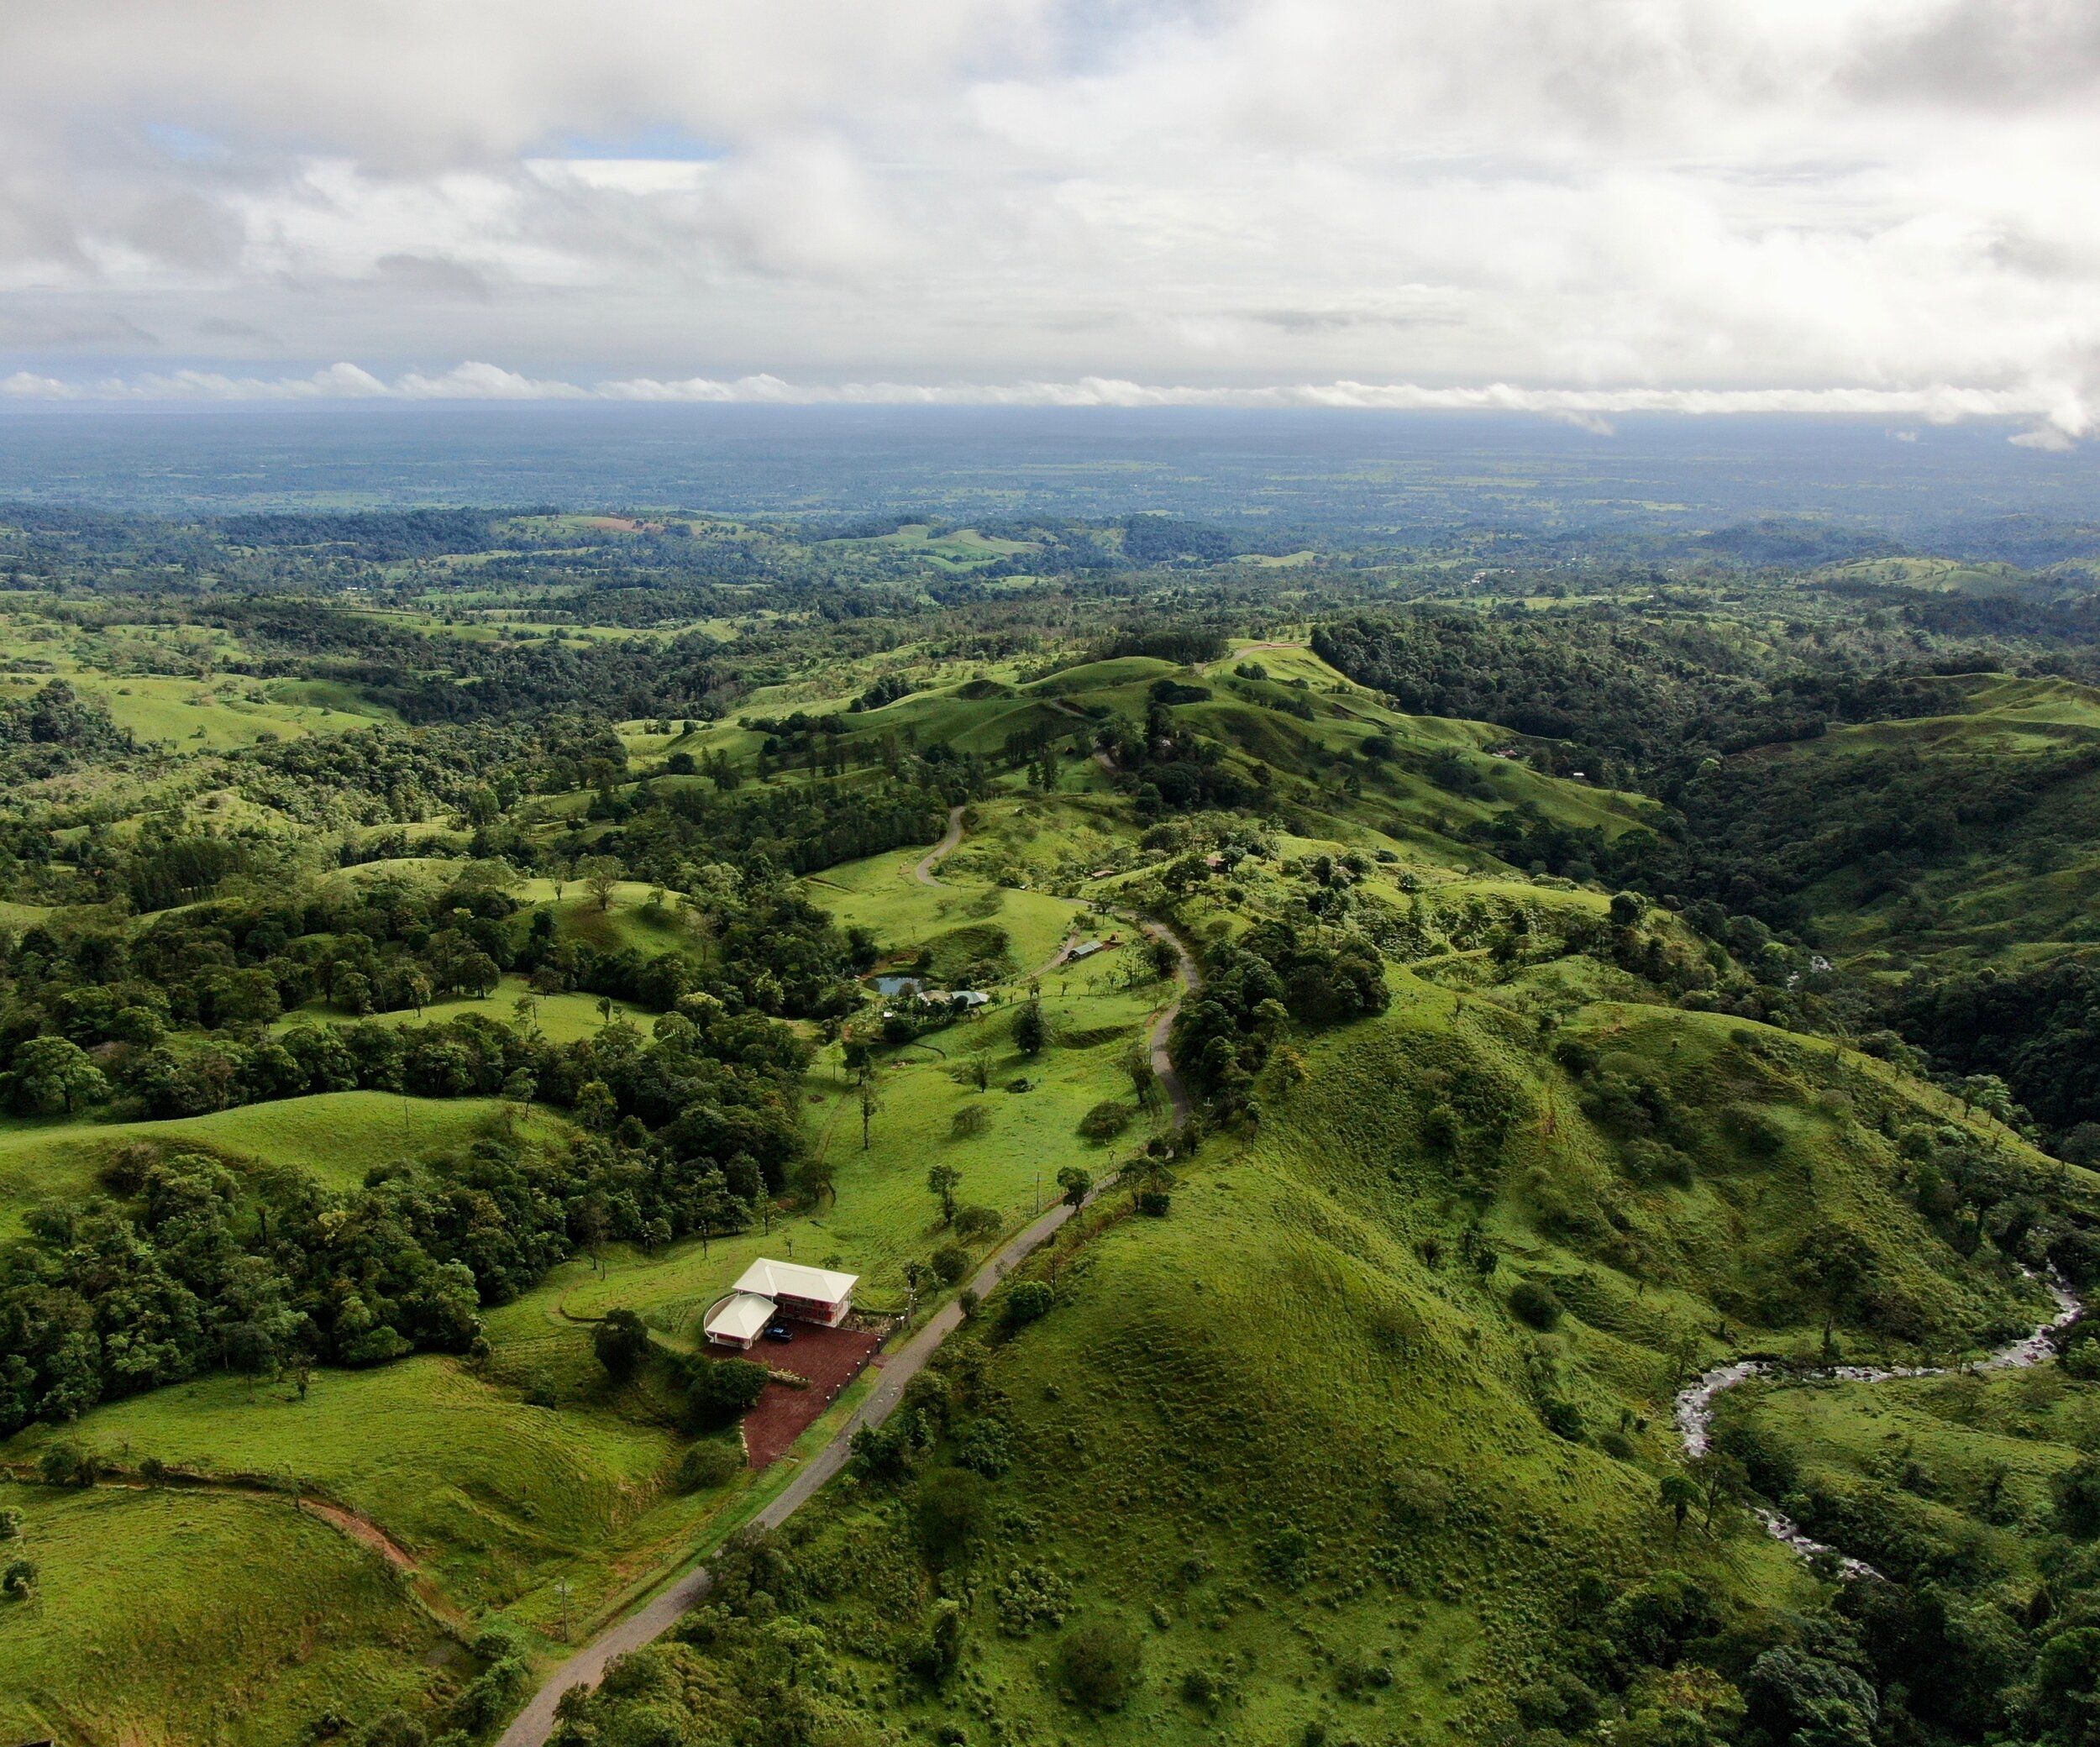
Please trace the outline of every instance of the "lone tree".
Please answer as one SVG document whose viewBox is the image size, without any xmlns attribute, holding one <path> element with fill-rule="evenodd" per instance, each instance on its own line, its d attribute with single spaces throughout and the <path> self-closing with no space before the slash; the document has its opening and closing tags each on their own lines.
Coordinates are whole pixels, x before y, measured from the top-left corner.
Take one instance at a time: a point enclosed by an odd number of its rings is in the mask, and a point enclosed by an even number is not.
<svg viewBox="0 0 2100 1747">
<path fill-rule="evenodd" d="M 1082 1167 L 1074 1165 L 1061 1167 L 1057 1175 L 1057 1182 L 1063 1192 L 1063 1198 L 1065 1204 L 1077 1209 L 1084 1203 L 1092 1187 L 1092 1178 L 1089 1173 Z"/>
<path fill-rule="evenodd" d="M 602 912 L 609 910 L 615 889 L 623 874 L 622 865 L 617 858 L 604 855 L 595 855 L 584 858 L 578 865 L 578 870 L 599 910 Z"/>
<path fill-rule="evenodd" d="M 1149 1114 L 1154 1110 L 1158 1103 L 1157 1076 L 1148 1048 L 1142 1042 L 1132 1044 L 1125 1056 L 1124 1068 L 1131 1081 L 1134 1095 L 1141 1110 Z"/>
<path fill-rule="evenodd" d="M 882 1107 L 872 1071 L 864 1071 L 858 1085 L 857 1096 L 863 1126 L 863 1148 L 867 1151 L 869 1146 L 873 1117 Z"/>
<path fill-rule="evenodd" d="M 1835 1352 L 1835 1326 L 1838 1318 L 1853 1309 L 1873 1269 L 1875 1258 L 1871 1247 L 1856 1231 L 1840 1225 L 1824 1225 L 1813 1230 L 1803 1244 L 1797 1257 L 1795 1272 L 1798 1283 L 1820 1298 L 1824 1311 L 1822 1340 L 1824 1356 L 1827 1361 Z"/>
<path fill-rule="evenodd" d="M 1041 1053 L 1048 1041 L 1048 1027 L 1042 1010 L 1039 995 L 1032 995 L 1016 1018 L 1013 1034 L 1016 1047 L 1025 1055 L 1032 1057 Z"/>
<path fill-rule="evenodd" d="M 1701 1493 L 1698 1485 L 1688 1475 L 1673 1472 L 1665 1476 L 1660 1484 L 1660 1501 L 1672 1516 L 1672 1544 L 1681 1532 L 1690 1510 L 1700 1502 Z"/>
<path fill-rule="evenodd" d="M 957 1193 L 962 1181 L 962 1172 L 955 1167 L 946 1164 L 936 1164 L 927 1172 L 927 1188 L 940 1200 L 942 1225 L 952 1224 L 956 1212 Z"/>
</svg>

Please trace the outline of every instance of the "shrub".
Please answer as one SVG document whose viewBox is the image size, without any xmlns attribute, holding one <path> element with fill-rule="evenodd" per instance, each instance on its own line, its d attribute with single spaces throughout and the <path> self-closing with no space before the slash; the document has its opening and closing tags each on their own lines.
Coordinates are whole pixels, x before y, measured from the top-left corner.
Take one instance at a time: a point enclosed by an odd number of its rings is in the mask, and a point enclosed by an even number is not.
<svg viewBox="0 0 2100 1747">
<path fill-rule="evenodd" d="M 769 1378 L 765 1367 L 743 1359 L 704 1359 L 693 1365 L 687 1387 L 688 1407 L 694 1423 L 705 1429 L 715 1429 L 732 1423 L 757 1403 Z"/>
<path fill-rule="evenodd" d="M 1258 1555 L 1263 1569 L 1277 1582 L 1289 1589 L 1300 1588 L 1309 1578 L 1313 1544 L 1310 1537 L 1296 1525 L 1285 1524 L 1258 1547 Z"/>
<path fill-rule="evenodd" d="M 1561 1319 L 1563 1308 L 1551 1286 L 1541 1281 L 1527 1279 L 1519 1283 L 1509 1296 L 1511 1310 L 1523 1321 L 1541 1330 L 1551 1330 Z"/>
<path fill-rule="evenodd" d="M 469 1686 L 459 1702 L 460 1715 L 470 1729 L 485 1729 L 506 1717 L 513 1709 L 529 1686 L 529 1669 L 522 1657 L 512 1655 L 494 1663 Z"/>
<path fill-rule="evenodd" d="M 913 1670 L 927 1681 L 937 1684 L 952 1673 L 961 1660 L 964 1640 L 964 1622 L 960 1604 L 953 1599 L 938 1602 L 926 1637 L 914 1647 L 910 1658 Z"/>
<path fill-rule="evenodd" d="M 649 1350 L 648 1331 L 639 1315 L 630 1309 L 617 1309 L 608 1313 L 593 1329 L 592 1341 L 596 1355 L 606 1370 L 616 1381 L 627 1381 L 638 1371 Z"/>
<path fill-rule="evenodd" d="M 1516 1691 L 1511 1699 L 1525 1726 L 1534 1729 L 1550 1729 L 1572 1734 L 1587 1730 L 1595 1723 L 1602 1712 L 1598 1694 L 1576 1676 L 1562 1669 L 1550 1670 L 1539 1681 Z"/>
<path fill-rule="evenodd" d="M 1580 1441 L 1583 1434 L 1583 1421 L 1578 1408 L 1572 1403 L 1558 1397 L 1547 1397 L 1540 1403 L 1540 1415 L 1542 1421 L 1555 1435 L 1571 1442 Z"/>
<path fill-rule="evenodd" d="M 1137 1199 L 1137 1208 L 1140 1214 L 1158 1218 L 1164 1218 L 1169 1211 L 1171 1197 L 1168 1193 L 1163 1190 L 1148 1189 L 1141 1192 Z"/>
<path fill-rule="evenodd" d="M 983 1134 L 990 1126 L 990 1114 L 981 1104 L 969 1103 L 955 1111 L 952 1123 L 953 1132 L 958 1138 L 969 1138 Z"/>
<path fill-rule="evenodd" d="M 1142 1647 L 1137 1637 L 1118 1624 L 1099 1621 L 1079 1628 L 1065 1637 L 1059 1658 L 1066 1685 L 1074 1699 L 1090 1713 L 1100 1714 L 1122 1708 L 1137 1692 L 1142 1681 Z"/>
<path fill-rule="evenodd" d="M 1136 1118 L 1136 1107 L 1128 1102 L 1119 1100 L 1105 1100 L 1093 1106 L 1081 1119 L 1078 1125 L 1078 1133 L 1084 1138 L 1105 1146 L 1126 1130 Z"/>
<path fill-rule="evenodd" d="M 1024 1564 L 1013 1567 L 995 1588 L 994 1599 L 1001 1632 L 1012 1637 L 1025 1637 L 1038 1627 L 1061 1628 L 1070 1606 L 1070 1587 L 1055 1571 L 1042 1564 Z"/>
<path fill-rule="evenodd" d="M 1010 1466 L 1012 1457 L 1012 1442 L 1006 1423 L 995 1418 L 982 1417 L 972 1419 L 962 1427 L 956 1438 L 957 1461 L 963 1467 L 990 1478 L 998 1478 Z"/>
<path fill-rule="evenodd" d="M 911 1469 L 914 1451 L 905 1427 L 894 1423 L 881 1426 L 864 1426 L 853 1433 L 850 1446 L 855 1472 L 868 1478 L 879 1481 L 897 1481 Z"/>
<path fill-rule="evenodd" d="M 738 1451 L 726 1440 L 710 1440 L 694 1444 L 685 1453 L 676 1472 L 675 1484 L 680 1492 L 690 1493 L 726 1484 L 743 1465 Z"/>
<path fill-rule="evenodd" d="M 367 1727 L 361 1736 L 362 1747 L 424 1747 L 428 1740 L 427 1731 L 406 1712 L 398 1708 L 383 1713 Z"/>
<path fill-rule="evenodd" d="M 932 1253 L 929 1262 L 936 1275 L 944 1285 L 953 1286 L 969 1272 L 971 1260 L 970 1252 L 959 1244 L 950 1243 L 942 1246 Z"/>
<path fill-rule="evenodd" d="M 8 1597 L 18 1599 L 28 1597 L 35 1587 L 39 1571 L 34 1562 L 25 1558 L 17 1558 L 9 1563 L 0 1580 L 0 1588 Z"/>
<path fill-rule="evenodd" d="M 45 1484 L 92 1486 L 101 1469 L 97 1457 L 71 1445 L 58 1445 L 47 1451 L 39 1460 L 39 1470 Z"/>
<path fill-rule="evenodd" d="M 912 1524 L 921 1547 L 937 1563 L 960 1558 L 988 1532 L 990 1519 L 986 1479 L 965 1466 L 937 1470 L 923 1477 L 912 1503 Z"/>
<path fill-rule="evenodd" d="M 2058 1526 L 2064 1534 L 2085 1540 L 2100 1536 L 2100 1456 L 2088 1455 L 2056 1476 L 2052 1483 L 2055 1514 Z"/>
<path fill-rule="evenodd" d="M 1006 1294 L 1003 1312 L 1003 1322 L 1010 1328 L 1018 1328 L 1046 1314 L 1054 1305 L 1054 1293 L 1047 1283 L 1030 1281 L 1020 1283 L 1012 1287 Z"/>
<path fill-rule="evenodd" d="M 995 1235 L 1004 1223 L 997 1211 L 989 1207 L 974 1205 L 958 1208 L 952 1223 L 952 1227 L 959 1238 L 969 1241 L 980 1241 Z"/>
</svg>

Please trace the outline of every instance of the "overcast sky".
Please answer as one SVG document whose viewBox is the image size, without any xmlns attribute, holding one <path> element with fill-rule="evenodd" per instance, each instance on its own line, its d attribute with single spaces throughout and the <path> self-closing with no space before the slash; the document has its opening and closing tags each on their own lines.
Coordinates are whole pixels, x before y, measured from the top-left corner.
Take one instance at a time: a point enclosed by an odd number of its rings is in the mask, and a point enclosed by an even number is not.
<svg viewBox="0 0 2100 1747">
<path fill-rule="evenodd" d="M 0 8 L 0 388 L 13 395 L 617 395 L 642 397 L 1315 400 L 1404 405 L 1492 400 L 1593 419 L 1645 406 L 1850 407 L 1918 417 L 2013 412 L 2044 445 L 2100 427 L 2100 8 L 2089 0 L 1259 0 L 1178 5 L 1128 0 L 74 0 Z"/>
</svg>

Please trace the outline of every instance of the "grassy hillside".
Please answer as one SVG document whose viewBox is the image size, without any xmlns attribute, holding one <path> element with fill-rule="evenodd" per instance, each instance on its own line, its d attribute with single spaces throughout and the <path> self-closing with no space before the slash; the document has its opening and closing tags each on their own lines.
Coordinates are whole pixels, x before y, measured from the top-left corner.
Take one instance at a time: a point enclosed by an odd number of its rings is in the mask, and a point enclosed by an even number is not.
<svg viewBox="0 0 2100 1747">
<path fill-rule="evenodd" d="M 41 1201 L 83 1199 L 97 1189 L 98 1174 L 121 1149 L 144 1141 L 167 1152 L 200 1151 L 251 1171 L 282 1167 L 304 1173 L 331 1188 L 354 1187 L 375 1167 L 459 1147 L 508 1107 L 494 1099 L 433 1099 L 354 1090 L 278 1100 L 192 1118 L 102 1123 L 9 1120 L 0 1124 L 0 1215 L 14 1230 L 24 1210 Z M 529 1119 L 553 1130 L 550 1118 Z"/>
<path fill-rule="evenodd" d="M 286 1503 L 241 1495 L 102 1488 L 83 1491 L 0 1483 L 0 1508 L 23 1513 L 20 1536 L 6 1550 L 31 1559 L 38 1572 L 34 1596 L 0 1609 L 0 1728 L 14 1739 L 211 1741 L 252 1747 L 300 1739 L 318 1716 L 370 1716 L 393 1707 L 420 1711 L 429 1692 L 453 1687 L 472 1665 L 442 1629 L 407 1597 L 390 1570 L 365 1549 Z"/>
<path fill-rule="evenodd" d="M 764 1709 L 770 1618 L 778 1611 L 818 1629 L 827 1648 L 812 1720 L 844 1733 L 900 1726 L 1026 1742 L 1086 1728 L 1103 1739 L 1481 1739 L 1551 1702 L 1538 1693 L 1558 1668 L 1606 1686 L 1583 1646 L 1602 1621 L 1651 1621 L 1646 1655 L 1667 1666 L 1691 1642 L 1718 1671 L 1704 1690 L 1620 1664 L 1616 1709 L 1654 1729 L 1678 1711 L 1729 1703 L 1735 1677 L 1818 1595 L 1807 1569 L 1729 1509 L 1707 1529 L 1676 1523 L 1662 1482 L 1680 1472 L 1668 1404 L 1683 1376 L 1743 1350 L 1819 1349 L 1822 1308 L 1799 1270 L 1831 1226 L 1859 1234 L 1875 1290 L 1844 1304 L 1843 1339 L 1856 1351 L 1971 1347 L 2036 1316 L 2041 1294 L 1926 1229 L 1888 1129 L 1944 1116 L 1930 1089 L 1770 1030 L 1635 999 L 1578 1000 L 1546 1036 L 1518 1004 L 1541 987 L 1537 972 L 1468 992 L 1396 970 L 1390 1011 L 1304 1043 L 1304 1079 L 1269 1084 L 1258 1135 L 1209 1141 L 1152 1219 L 1118 1191 L 1028 1275 L 1053 1288 L 1048 1314 L 1012 1330 L 995 1298 L 932 1389 L 915 1389 L 903 1452 L 816 1506 L 760 1560 L 725 1565 L 725 1600 L 618 1676 L 590 1714 L 605 1729 L 633 1727 L 643 1705 L 683 1704 L 698 1730 L 724 1733 Z M 1674 1113 L 1673 1141 L 1633 1132 L 1625 1099 Z"/>
</svg>

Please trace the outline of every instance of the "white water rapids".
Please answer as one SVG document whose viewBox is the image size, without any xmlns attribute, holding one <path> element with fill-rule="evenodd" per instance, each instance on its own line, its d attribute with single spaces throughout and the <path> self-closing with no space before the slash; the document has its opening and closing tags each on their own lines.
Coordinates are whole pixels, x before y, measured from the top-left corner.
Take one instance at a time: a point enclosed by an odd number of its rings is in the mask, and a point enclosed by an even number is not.
<svg viewBox="0 0 2100 1747">
<path fill-rule="evenodd" d="M 1825 1380 L 1872 1383 L 1893 1379 L 1947 1375 L 1954 1369 L 1987 1372 L 2032 1367 L 2052 1356 L 2050 1335 L 2077 1319 L 2082 1308 L 2061 1277 L 2052 1273 L 2045 1283 L 2058 1307 L 2057 1314 L 2022 1338 L 1967 1366 L 1888 1367 L 1839 1366 L 1792 1374 L 1796 1382 Z M 1744 1360 L 1704 1372 L 1675 1398 L 1673 1419 L 1688 1455 L 1699 1457 L 1709 1449 L 1714 1403 L 1727 1389 L 1781 1369 L 1767 1361 Z M 1781 1511 L 1758 1505 L 1753 1511 L 1767 1533 L 1804 1556 L 1830 1552 L 1838 1559 L 1841 1575 L 1847 1579 L 1879 1576 L 1871 1566 L 1815 1541 Z"/>
</svg>

